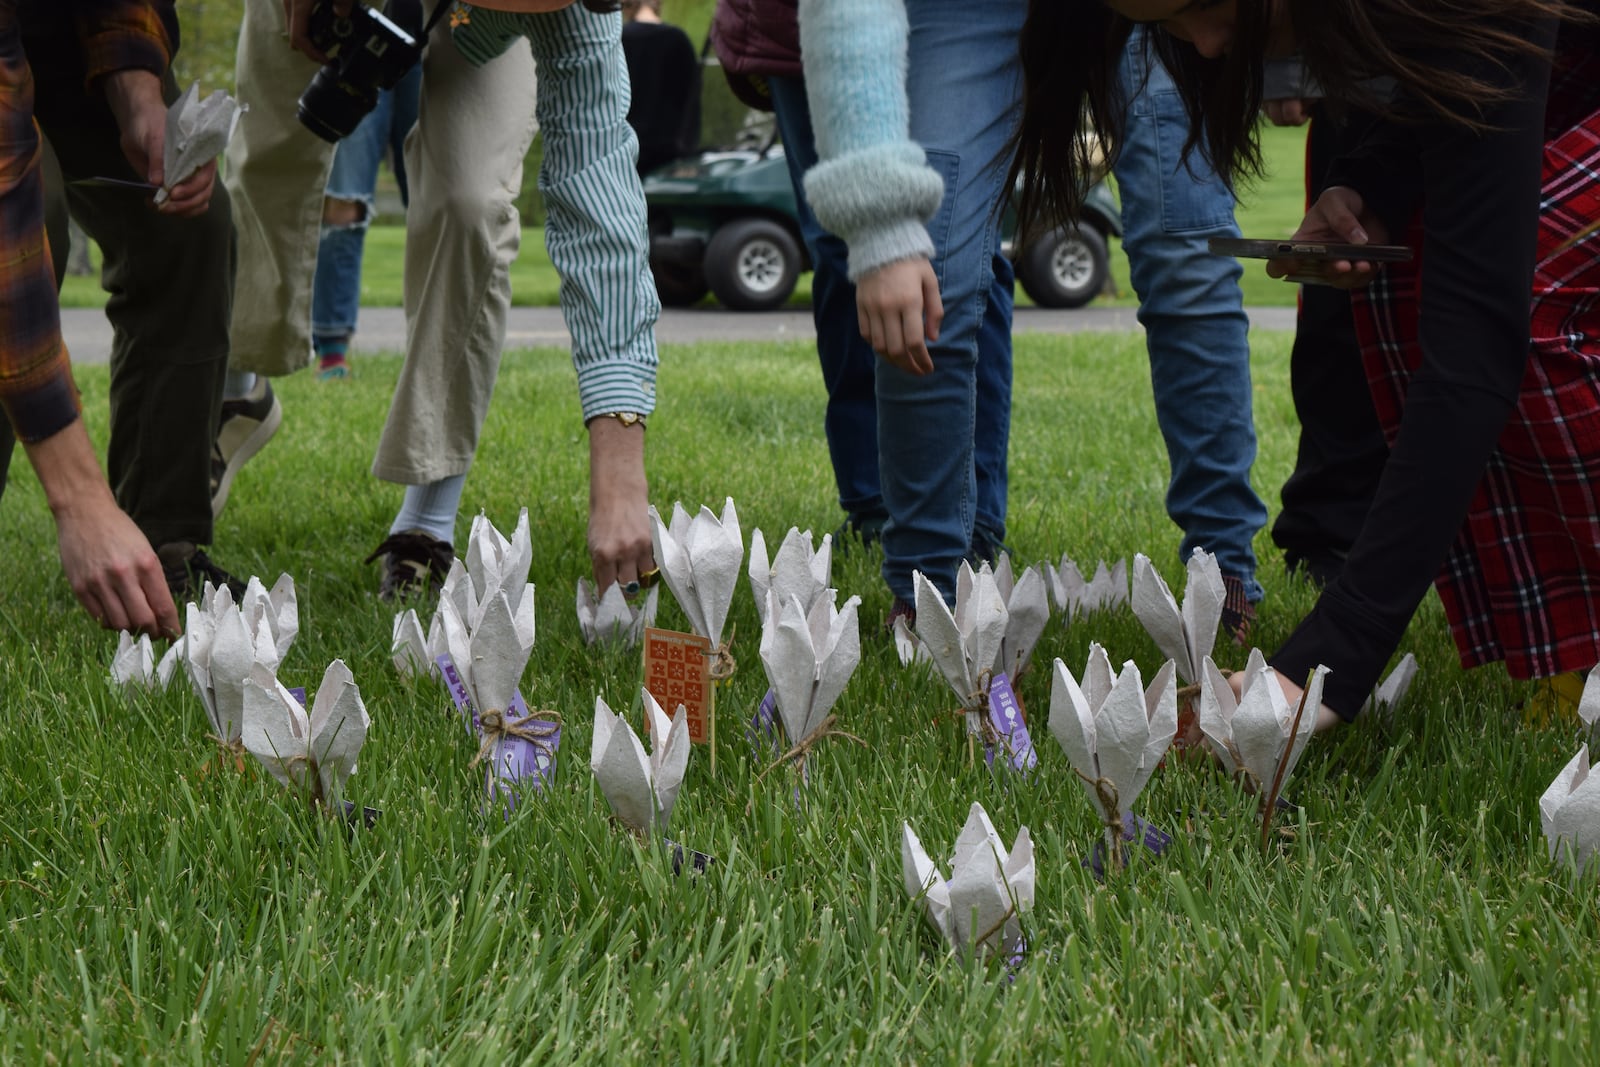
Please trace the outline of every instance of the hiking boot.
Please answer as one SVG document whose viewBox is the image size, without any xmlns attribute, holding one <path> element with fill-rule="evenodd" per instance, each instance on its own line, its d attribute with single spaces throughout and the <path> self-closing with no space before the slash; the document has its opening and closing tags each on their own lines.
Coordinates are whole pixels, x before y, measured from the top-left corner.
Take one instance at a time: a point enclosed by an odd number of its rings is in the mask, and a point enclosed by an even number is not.
<svg viewBox="0 0 1600 1067">
<path fill-rule="evenodd" d="M 191 542 L 173 542 L 160 546 L 156 551 L 169 590 L 177 606 L 201 600 L 205 583 L 209 582 L 216 588 L 228 587 L 236 603 L 243 597 L 247 585 L 210 560 L 207 554 Z"/>
<path fill-rule="evenodd" d="M 852 547 L 852 542 L 857 541 L 864 550 L 879 542 L 888 519 L 887 513 L 880 510 L 863 512 L 852 512 L 832 533 L 833 550 L 836 556 L 843 557 L 848 555 Z"/>
<path fill-rule="evenodd" d="M 389 535 L 363 562 L 368 564 L 383 558 L 383 572 L 380 580 L 379 597 L 384 600 L 438 593 L 454 559 L 453 546 L 419 529 L 410 529 Z"/>
<path fill-rule="evenodd" d="M 219 516 L 227 500 L 234 478 L 245 463 L 261 450 L 277 431 L 282 419 L 282 409 L 267 379 L 259 376 L 256 384 L 245 397 L 223 401 L 212 456 L 211 489 L 213 517 Z"/>
</svg>

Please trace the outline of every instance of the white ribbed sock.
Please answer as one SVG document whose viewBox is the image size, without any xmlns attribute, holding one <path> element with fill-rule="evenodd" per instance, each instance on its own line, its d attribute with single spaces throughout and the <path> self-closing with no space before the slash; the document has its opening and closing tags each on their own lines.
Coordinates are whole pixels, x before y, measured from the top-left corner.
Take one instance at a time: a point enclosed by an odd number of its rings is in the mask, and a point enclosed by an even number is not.
<svg viewBox="0 0 1600 1067">
<path fill-rule="evenodd" d="M 401 508 L 390 529 L 390 533 L 396 533 L 417 528 L 442 541 L 453 543 L 453 531 L 465 485 L 466 473 L 443 478 L 430 484 L 407 486 Z"/>
</svg>

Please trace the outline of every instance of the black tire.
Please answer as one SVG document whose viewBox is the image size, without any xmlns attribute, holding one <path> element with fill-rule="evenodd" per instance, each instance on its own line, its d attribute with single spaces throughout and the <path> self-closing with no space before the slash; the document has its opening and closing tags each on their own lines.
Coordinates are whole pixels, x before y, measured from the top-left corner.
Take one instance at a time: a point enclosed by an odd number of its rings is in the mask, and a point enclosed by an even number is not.
<svg viewBox="0 0 1600 1067">
<path fill-rule="evenodd" d="M 1017 277 L 1029 297 L 1039 306 L 1051 308 L 1079 308 L 1089 303 L 1104 289 L 1109 273 L 1109 254 L 1105 238 L 1096 228 L 1085 226 L 1057 228 L 1027 248 L 1018 264 Z"/>
<path fill-rule="evenodd" d="M 710 290 L 702 270 L 698 266 L 677 262 L 652 261 L 651 268 L 659 298 L 663 306 L 677 308 L 692 306 L 704 298 Z"/>
<path fill-rule="evenodd" d="M 797 243 L 785 228 L 765 219 L 743 219 L 727 223 L 715 232 L 706 250 L 704 273 L 711 291 L 722 304 L 733 310 L 764 311 L 781 306 L 793 292 L 800 272 L 801 254 Z"/>
</svg>

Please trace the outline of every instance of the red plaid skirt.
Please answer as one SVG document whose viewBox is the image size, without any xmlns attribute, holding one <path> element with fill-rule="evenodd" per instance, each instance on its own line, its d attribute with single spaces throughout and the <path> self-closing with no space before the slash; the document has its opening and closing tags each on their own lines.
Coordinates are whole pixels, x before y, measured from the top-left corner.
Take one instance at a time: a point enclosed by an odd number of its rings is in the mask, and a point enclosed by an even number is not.
<svg viewBox="0 0 1600 1067">
<path fill-rule="evenodd" d="M 1504 431 L 1436 583 L 1464 667 L 1502 660 L 1514 678 L 1543 677 L 1600 663 L 1600 229 L 1600 111 L 1591 111 L 1546 143 L 1530 334 L 1531 352 L 1517 406 Z M 1406 385 L 1421 356 L 1416 295 L 1423 254 L 1410 264 L 1389 266 L 1366 294 L 1354 300 L 1357 329 L 1378 415 L 1391 444 L 1398 430 Z"/>
</svg>

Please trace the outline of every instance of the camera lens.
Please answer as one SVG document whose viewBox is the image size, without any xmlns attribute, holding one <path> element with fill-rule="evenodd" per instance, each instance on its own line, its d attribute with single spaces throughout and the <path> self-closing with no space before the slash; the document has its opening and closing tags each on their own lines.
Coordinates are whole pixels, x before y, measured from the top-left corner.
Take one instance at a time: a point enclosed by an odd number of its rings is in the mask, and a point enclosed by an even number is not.
<svg viewBox="0 0 1600 1067">
<path fill-rule="evenodd" d="M 320 69 L 298 100 L 297 115 L 301 124 L 326 142 L 335 143 L 349 135 L 378 102 L 376 87 L 361 88 L 341 79 L 334 67 L 330 65 Z"/>
</svg>

